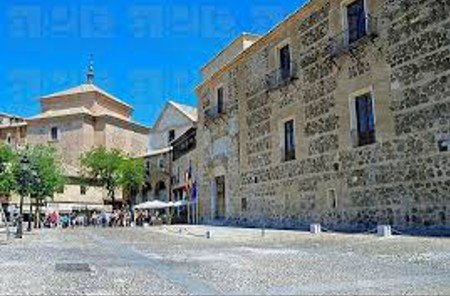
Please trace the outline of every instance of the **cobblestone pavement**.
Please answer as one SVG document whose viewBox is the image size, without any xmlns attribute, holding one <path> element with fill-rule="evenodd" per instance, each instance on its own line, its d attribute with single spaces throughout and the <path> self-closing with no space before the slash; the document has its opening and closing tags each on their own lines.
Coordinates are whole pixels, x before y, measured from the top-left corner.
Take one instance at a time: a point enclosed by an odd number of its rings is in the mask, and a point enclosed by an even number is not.
<svg viewBox="0 0 450 296">
<path fill-rule="evenodd" d="M 14 240 L 5 244 L 0 240 L 0 294 L 57 294 L 62 295 L 85 294 L 89 295 L 124 294 L 135 295 L 150 294 L 169 295 L 188 294 L 203 295 L 226 294 L 242 295 L 279 294 L 287 295 L 294 294 L 439 294 L 450 295 L 450 239 L 397 236 L 389 238 L 378 238 L 372 235 L 323 234 L 316 236 L 300 232 L 278 231 L 267 230 L 263 238 L 260 230 L 243 229 L 172 226 L 155 228 L 47 230 L 26 234 L 22 241 Z M 207 230 L 211 230 L 212 237 L 208 240 L 205 235 Z"/>
</svg>

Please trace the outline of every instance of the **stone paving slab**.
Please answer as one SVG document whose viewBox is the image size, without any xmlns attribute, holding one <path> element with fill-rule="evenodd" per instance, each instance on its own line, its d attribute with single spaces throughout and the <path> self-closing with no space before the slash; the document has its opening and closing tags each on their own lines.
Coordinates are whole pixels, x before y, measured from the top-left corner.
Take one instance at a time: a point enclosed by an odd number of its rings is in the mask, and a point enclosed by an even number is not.
<svg viewBox="0 0 450 296">
<path fill-rule="evenodd" d="M 260 229 L 244 229 L 220 227 L 190 226 L 153 227 L 152 228 L 106 229 L 44 230 L 25 235 L 23 240 L 14 240 L 5 245 L 0 245 L 0 295 L 34 294 L 77 295 L 124 295 L 177 295 L 181 294 L 204 295 L 230 294 L 235 295 L 263 295 L 358 294 L 363 295 L 384 294 L 388 295 L 409 294 L 417 295 L 450 294 L 450 239 L 399 236 L 380 238 L 373 235 L 357 235 L 331 234 L 311 235 L 305 232 L 266 230 L 263 237 Z M 56 264 L 88 264 L 90 271 L 63 271 L 56 269 Z M 209 240 L 204 235 L 208 229 L 213 234 Z"/>
</svg>

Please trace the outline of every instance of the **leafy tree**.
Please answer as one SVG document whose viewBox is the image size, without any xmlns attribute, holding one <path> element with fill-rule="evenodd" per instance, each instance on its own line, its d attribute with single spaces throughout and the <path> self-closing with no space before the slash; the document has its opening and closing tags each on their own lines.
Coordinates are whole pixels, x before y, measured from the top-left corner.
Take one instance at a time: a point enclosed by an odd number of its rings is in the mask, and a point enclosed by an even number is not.
<svg viewBox="0 0 450 296">
<path fill-rule="evenodd" d="M 64 185 L 64 178 L 61 164 L 58 160 L 56 150 L 54 147 L 49 146 L 38 145 L 26 149 L 30 163 L 30 168 L 32 172 L 30 195 L 36 199 L 37 203 L 36 211 L 39 212 L 39 205 L 48 198 L 53 199 L 54 195 L 60 187 Z"/>
<path fill-rule="evenodd" d="M 138 159 L 126 158 L 123 162 L 121 168 L 121 177 L 119 181 L 120 185 L 123 186 L 124 190 L 128 196 L 128 200 L 131 201 L 133 193 L 135 193 L 138 188 L 144 184 L 145 180 L 145 171 L 144 162 L 142 159 Z"/>
<path fill-rule="evenodd" d="M 111 200 L 114 207 L 115 204 L 115 190 L 120 186 L 121 174 L 121 170 L 125 157 L 121 151 L 117 149 L 108 150 L 103 147 L 97 147 L 85 153 L 81 158 L 81 163 L 87 177 L 97 180 L 107 191 L 108 196 Z"/>
<path fill-rule="evenodd" d="M 22 212 L 23 197 L 28 196 L 36 199 L 36 216 L 38 216 L 40 212 L 40 205 L 48 198 L 53 199 L 54 195 L 60 187 L 64 185 L 64 180 L 61 163 L 58 160 L 56 150 L 54 147 L 42 145 L 37 145 L 35 146 L 29 146 L 24 150 L 19 152 L 18 157 L 18 161 L 15 162 L 14 170 L 15 180 L 15 190 L 21 197 L 20 206 Z M 28 162 L 27 168 L 22 167 L 21 161 L 26 158 Z"/>
<path fill-rule="evenodd" d="M 17 161 L 17 157 L 13 150 L 9 146 L 1 144 L 0 147 L 0 194 L 4 194 L 8 195 L 15 189 L 16 181 L 13 168 L 15 167 L 15 162 Z"/>
<path fill-rule="evenodd" d="M 121 150 L 115 149 L 108 150 L 104 147 L 96 147 L 84 154 L 81 158 L 81 163 L 84 171 L 87 178 L 93 179 L 99 182 L 101 186 L 107 189 L 108 197 L 112 202 L 113 206 L 115 206 L 115 193 L 117 188 L 122 186 L 127 194 L 132 195 L 133 191 L 144 183 L 144 164 L 142 159 L 133 159 L 124 154 Z"/>
</svg>

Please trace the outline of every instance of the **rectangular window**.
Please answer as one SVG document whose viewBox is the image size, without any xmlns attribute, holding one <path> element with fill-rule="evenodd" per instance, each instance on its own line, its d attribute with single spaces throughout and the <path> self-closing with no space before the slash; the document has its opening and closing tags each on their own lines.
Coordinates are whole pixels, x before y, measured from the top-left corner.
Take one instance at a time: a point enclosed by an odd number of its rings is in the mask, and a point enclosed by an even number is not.
<svg viewBox="0 0 450 296">
<path fill-rule="evenodd" d="M 438 148 L 440 152 L 446 152 L 450 151 L 450 140 L 439 140 L 438 143 Z"/>
<path fill-rule="evenodd" d="M 289 45 L 285 45 L 285 46 L 281 48 L 279 52 L 280 57 L 280 62 L 281 78 L 284 80 L 289 79 L 291 76 L 291 58 Z"/>
<path fill-rule="evenodd" d="M 175 141 L 175 130 L 170 130 L 168 134 L 168 141 L 169 145 L 174 139 Z"/>
<path fill-rule="evenodd" d="M 366 35 L 366 14 L 364 4 L 364 0 L 356 0 L 347 6 L 348 38 L 348 43 L 350 44 L 358 40 Z"/>
<path fill-rule="evenodd" d="M 371 97 L 370 93 L 364 95 L 356 97 L 355 102 L 356 120 L 357 142 L 357 146 L 363 146 L 372 144 L 376 142 L 375 122 L 373 106 L 373 101 Z"/>
<path fill-rule="evenodd" d="M 247 198 L 242 198 L 241 201 L 241 211 L 243 212 L 247 211 Z"/>
<path fill-rule="evenodd" d="M 58 186 L 56 190 L 57 193 L 59 194 L 63 194 L 64 192 L 64 186 L 62 185 L 63 186 Z"/>
<path fill-rule="evenodd" d="M 328 189 L 328 199 L 331 204 L 332 208 L 335 209 L 338 207 L 338 204 L 336 190 L 334 189 Z"/>
<path fill-rule="evenodd" d="M 87 187 L 84 185 L 80 185 L 80 194 L 82 195 L 86 195 L 87 191 Z"/>
<path fill-rule="evenodd" d="M 294 120 L 290 120 L 284 123 L 284 160 L 287 161 L 294 160 L 295 158 L 295 149 Z"/>
<path fill-rule="evenodd" d="M 224 91 L 223 87 L 221 87 L 217 89 L 217 110 L 218 114 L 222 114 L 224 110 L 223 108 L 224 102 Z"/>
<path fill-rule="evenodd" d="M 50 136 L 52 141 L 56 141 L 59 140 L 59 131 L 58 127 L 52 127 L 51 129 Z"/>
</svg>

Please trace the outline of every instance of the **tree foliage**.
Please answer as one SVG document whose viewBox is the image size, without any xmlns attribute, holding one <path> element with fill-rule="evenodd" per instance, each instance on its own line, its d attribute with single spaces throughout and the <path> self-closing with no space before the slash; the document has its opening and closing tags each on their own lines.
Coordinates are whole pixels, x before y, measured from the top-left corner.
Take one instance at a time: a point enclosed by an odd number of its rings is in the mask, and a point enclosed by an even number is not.
<svg viewBox="0 0 450 296">
<path fill-rule="evenodd" d="M 14 190 L 16 183 L 14 172 L 14 168 L 17 158 L 17 157 L 13 150 L 7 145 L 1 144 L 0 147 L 0 194 L 10 194 Z"/>
<path fill-rule="evenodd" d="M 133 159 L 124 154 L 120 149 L 113 149 L 109 150 L 104 147 L 96 147 L 84 154 L 81 158 L 81 163 L 85 174 L 87 178 L 95 179 L 97 181 L 107 190 L 108 196 L 111 200 L 113 205 L 115 204 L 115 192 L 118 187 L 122 186 L 128 190 L 131 188 L 139 186 L 144 182 L 144 165 L 142 160 Z"/>
<path fill-rule="evenodd" d="M 124 188 L 126 192 L 130 198 L 134 191 L 138 189 L 142 185 L 144 184 L 145 180 L 145 172 L 144 163 L 143 159 L 133 159 L 127 158 L 129 159 L 125 159 L 121 167 L 121 177 L 119 182 Z"/>
<path fill-rule="evenodd" d="M 41 145 L 26 148 L 25 152 L 30 162 L 30 168 L 32 172 L 30 195 L 39 199 L 52 198 L 59 188 L 64 185 L 64 178 L 61 164 L 58 160 L 56 153 L 56 149 L 54 147 Z"/>
<path fill-rule="evenodd" d="M 12 167 L 15 181 L 14 191 L 22 196 L 26 196 L 30 195 L 31 197 L 43 200 L 47 198 L 53 198 L 58 188 L 64 185 L 64 178 L 61 164 L 58 160 L 56 149 L 50 146 L 42 145 L 38 145 L 34 146 L 29 146 L 22 150 L 16 153 Z M 29 161 L 26 169 L 23 168 L 21 162 L 25 158 Z"/>
</svg>

